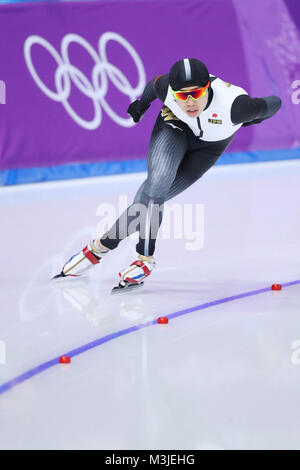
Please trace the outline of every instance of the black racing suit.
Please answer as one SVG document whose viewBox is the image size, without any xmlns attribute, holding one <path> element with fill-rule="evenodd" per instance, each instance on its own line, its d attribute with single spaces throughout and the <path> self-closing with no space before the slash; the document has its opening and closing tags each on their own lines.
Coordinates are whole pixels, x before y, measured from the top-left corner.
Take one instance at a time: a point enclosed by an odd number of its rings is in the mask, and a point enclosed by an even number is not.
<svg viewBox="0 0 300 470">
<path fill-rule="evenodd" d="M 177 119 L 172 123 L 170 119 L 166 122 L 160 111 L 153 129 L 149 146 L 147 163 L 148 171 L 147 177 L 139 189 L 133 202 L 114 224 L 108 232 L 101 237 L 101 243 L 106 247 L 114 250 L 123 239 L 139 230 L 139 241 L 136 248 L 138 253 L 147 256 L 153 255 L 158 231 L 162 220 L 164 202 L 169 200 L 185 190 L 201 177 L 218 159 L 233 139 L 235 134 L 225 139 L 214 142 L 202 140 L 194 134 L 186 123 Z M 231 120 L 233 124 L 251 125 L 271 117 L 281 108 L 281 99 L 275 96 L 263 98 L 252 98 L 245 94 L 235 98 L 231 108 Z M 169 85 L 169 75 L 163 75 L 150 81 L 147 85 L 139 102 L 139 106 L 146 110 L 154 99 L 158 98 L 163 102 L 165 101 Z M 207 105 L 205 110 L 209 108 L 213 98 L 213 90 L 210 85 Z"/>
</svg>

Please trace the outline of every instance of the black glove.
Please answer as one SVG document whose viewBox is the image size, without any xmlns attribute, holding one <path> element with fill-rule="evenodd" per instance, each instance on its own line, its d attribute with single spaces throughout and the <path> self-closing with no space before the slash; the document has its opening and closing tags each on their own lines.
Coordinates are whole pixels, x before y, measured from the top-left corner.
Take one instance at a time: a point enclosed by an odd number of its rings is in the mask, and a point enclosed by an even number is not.
<svg viewBox="0 0 300 470">
<path fill-rule="evenodd" d="M 127 111 L 127 113 L 133 118 L 134 122 L 138 123 L 145 112 L 150 106 L 150 104 L 145 106 L 145 104 L 143 104 L 141 100 L 137 100 L 130 104 L 130 105 Z"/>
<path fill-rule="evenodd" d="M 243 123 L 242 127 L 246 127 L 251 125 L 260 123 L 265 119 L 255 119 L 255 120 L 248 122 Z"/>
</svg>

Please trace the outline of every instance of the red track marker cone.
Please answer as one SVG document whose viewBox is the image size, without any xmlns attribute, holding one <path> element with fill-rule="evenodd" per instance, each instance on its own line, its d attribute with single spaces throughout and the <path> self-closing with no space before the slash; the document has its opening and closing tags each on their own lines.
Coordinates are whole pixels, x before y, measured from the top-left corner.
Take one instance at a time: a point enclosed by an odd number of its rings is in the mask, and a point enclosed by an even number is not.
<svg viewBox="0 0 300 470">
<path fill-rule="evenodd" d="M 169 321 L 167 317 L 159 317 L 157 321 L 158 324 L 168 324 Z"/>
<path fill-rule="evenodd" d="M 272 290 L 274 291 L 278 291 L 282 290 L 282 285 L 280 284 L 273 284 L 272 286 Z"/>
<path fill-rule="evenodd" d="M 62 364 L 70 364 L 71 362 L 71 358 L 68 356 L 61 356 L 59 359 L 59 363 Z"/>
</svg>

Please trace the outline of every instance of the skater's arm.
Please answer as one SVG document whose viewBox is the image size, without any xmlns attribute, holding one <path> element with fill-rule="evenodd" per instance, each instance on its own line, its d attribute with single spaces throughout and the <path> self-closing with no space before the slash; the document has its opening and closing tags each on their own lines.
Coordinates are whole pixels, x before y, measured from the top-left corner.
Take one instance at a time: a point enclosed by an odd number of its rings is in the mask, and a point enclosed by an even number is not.
<svg viewBox="0 0 300 470">
<path fill-rule="evenodd" d="M 159 98 L 163 103 L 165 100 L 167 95 L 169 83 L 169 74 L 159 75 L 151 80 L 146 86 L 143 93 L 140 101 L 145 105 L 148 106 L 154 99 Z"/>
<path fill-rule="evenodd" d="M 146 108 L 150 106 L 151 102 L 153 102 L 157 97 L 155 90 L 155 85 L 156 77 L 149 82 L 147 84 L 144 90 L 140 100 L 141 104 L 143 104 L 145 107 Z"/>
<path fill-rule="evenodd" d="M 150 106 L 151 102 L 158 98 L 164 101 L 166 93 L 165 90 L 167 84 L 168 88 L 168 75 L 159 75 L 148 82 L 144 90 L 140 100 L 137 100 L 130 104 L 127 112 L 132 116 L 134 122 L 138 122 L 146 111 Z"/>
<path fill-rule="evenodd" d="M 281 105 L 281 100 L 278 96 L 273 96 L 262 98 L 252 98 L 247 95 L 240 95 L 234 100 L 231 111 L 231 119 L 234 124 L 238 124 L 243 123 L 243 126 L 246 126 L 262 122 L 262 121 L 271 117 L 280 109 Z"/>
</svg>

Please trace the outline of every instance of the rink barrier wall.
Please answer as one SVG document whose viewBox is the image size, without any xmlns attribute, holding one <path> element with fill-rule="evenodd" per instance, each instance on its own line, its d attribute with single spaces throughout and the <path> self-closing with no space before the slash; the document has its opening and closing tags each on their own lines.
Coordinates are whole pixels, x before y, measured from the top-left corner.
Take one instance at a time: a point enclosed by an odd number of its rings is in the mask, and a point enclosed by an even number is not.
<svg viewBox="0 0 300 470">
<path fill-rule="evenodd" d="M 125 171 L 133 171 L 137 161 L 146 155 L 153 125 L 164 103 L 155 99 L 137 126 L 127 112 L 129 104 L 140 97 L 148 81 L 169 71 L 174 62 L 185 57 L 198 57 L 206 64 L 211 74 L 221 79 L 220 85 L 225 90 L 233 84 L 243 88 L 252 97 L 280 96 L 283 105 L 277 114 L 259 125 L 248 126 L 238 131 L 230 146 L 230 153 L 262 150 L 293 149 L 300 145 L 299 135 L 300 121 L 300 58 L 300 2 L 296 0 L 265 0 L 259 4 L 259 10 L 253 7 L 253 0 L 144 0 L 102 0 L 98 1 L 42 2 L 0 5 L 0 171 L 9 171 L 3 179 L 11 182 L 19 179 L 20 169 L 39 168 L 35 181 L 50 180 L 43 168 L 54 170 L 59 165 L 62 172 L 61 178 L 80 169 L 87 173 L 92 169 L 103 174 L 114 174 L 106 162 L 133 161 L 121 164 Z M 82 162 L 88 162 L 96 166 L 82 168 Z M 147 4 L 147 20 L 145 23 L 145 4 Z M 212 115 L 218 110 L 212 109 Z"/>
<path fill-rule="evenodd" d="M 147 159 L 139 159 L 137 160 L 131 160 L 91 163 L 77 163 L 44 167 L 28 168 L 4 170 L 0 171 L 0 186 L 8 186 L 22 184 L 36 183 L 63 180 L 120 174 L 142 172 L 147 171 Z M 300 159 L 300 147 L 295 149 L 290 149 L 266 151 L 227 153 L 222 155 L 217 162 L 216 165 L 233 164 L 250 163 L 274 161 L 283 160 Z"/>
</svg>

